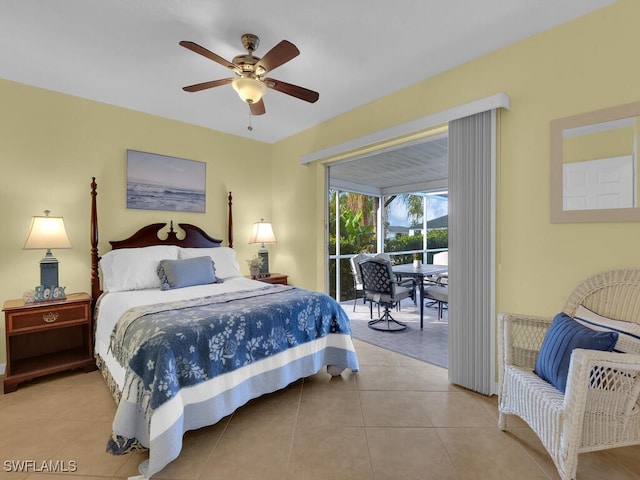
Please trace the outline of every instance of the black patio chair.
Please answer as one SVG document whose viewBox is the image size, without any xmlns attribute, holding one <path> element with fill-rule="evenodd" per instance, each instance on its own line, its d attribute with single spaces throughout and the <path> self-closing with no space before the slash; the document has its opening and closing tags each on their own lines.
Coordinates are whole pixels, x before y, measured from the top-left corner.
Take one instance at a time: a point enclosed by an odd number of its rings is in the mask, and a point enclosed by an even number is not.
<svg viewBox="0 0 640 480">
<path fill-rule="evenodd" d="M 372 306 L 374 302 L 383 308 L 383 315 L 379 318 L 368 321 L 368 326 L 373 329 L 383 331 L 400 331 L 407 328 L 406 324 L 398 321 L 393 318 L 390 312 L 391 308 L 395 307 L 403 299 L 412 297 L 412 289 L 397 285 L 396 277 L 392 270 L 392 266 L 390 261 L 377 258 L 371 258 L 358 264 L 363 282 L 363 286 L 365 298 L 371 302 L 370 307 L 370 311 L 372 315 Z"/>
</svg>

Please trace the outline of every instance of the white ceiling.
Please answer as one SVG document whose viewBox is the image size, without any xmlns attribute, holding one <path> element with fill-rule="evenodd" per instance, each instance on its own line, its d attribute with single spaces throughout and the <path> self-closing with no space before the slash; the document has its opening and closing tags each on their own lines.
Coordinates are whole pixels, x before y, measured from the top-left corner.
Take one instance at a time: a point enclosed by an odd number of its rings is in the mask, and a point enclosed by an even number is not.
<svg viewBox="0 0 640 480">
<path fill-rule="evenodd" d="M 472 59 L 614 2 L 610 0 L 330 0 L 310 2 L 279 0 L 0 0 L 0 77 L 27 84 L 124 107 L 270 143 L 274 142 Z M 248 131 L 249 111 L 229 85 L 194 93 L 183 92 L 183 86 L 231 76 L 229 70 L 178 45 L 179 40 L 192 40 L 228 60 L 244 52 L 239 38 L 244 32 L 259 35 L 261 44 L 255 53 L 259 58 L 284 38 L 300 48 L 301 54 L 268 76 L 320 92 L 320 100 L 313 105 L 272 90 L 265 97 L 266 115 L 252 118 L 253 131 Z"/>
<path fill-rule="evenodd" d="M 448 136 L 446 132 L 416 142 L 387 149 L 361 157 L 331 164 L 329 168 L 330 188 L 377 196 L 432 191 L 448 190 Z"/>
</svg>

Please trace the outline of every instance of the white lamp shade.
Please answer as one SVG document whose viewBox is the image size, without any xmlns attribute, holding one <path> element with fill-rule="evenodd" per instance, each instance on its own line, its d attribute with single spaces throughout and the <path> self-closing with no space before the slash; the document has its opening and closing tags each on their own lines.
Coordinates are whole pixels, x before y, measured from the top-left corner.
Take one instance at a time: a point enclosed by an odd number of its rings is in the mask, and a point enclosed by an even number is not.
<svg viewBox="0 0 640 480">
<path fill-rule="evenodd" d="M 273 231 L 271 223 L 262 221 L 256 222 L 253 226 L 253 230 L 249 242 L 250 244 L 255 243 L 276 243 L 276 239 Z"/>
<path fill-rule="evenodd" d="M 62 217 L 38 216 L 33 216 L 27 239 L 24 245 L 23 249 L 67 249 L 72 247 L 69 239 L 67 235 Z"/>
<path fill-rule="evenodd" d="M 232 86 L 243 101 L 250 104 L 259 102 L 266 92 L 267 88 L 265 84 L 258 80 L 250 78 L 235 78 L 232 82 Z"/>
</svg>

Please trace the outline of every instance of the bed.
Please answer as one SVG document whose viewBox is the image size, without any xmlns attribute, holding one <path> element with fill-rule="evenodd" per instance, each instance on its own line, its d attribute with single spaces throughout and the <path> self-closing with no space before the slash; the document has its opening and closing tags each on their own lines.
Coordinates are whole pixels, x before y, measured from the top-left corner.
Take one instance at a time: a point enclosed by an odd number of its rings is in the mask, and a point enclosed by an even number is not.
<svg viewBox="0 0 640 480">
<path fill-rule="evenodd" d="M 282 389 L 296 380 L 315 374 L 325 366 L 329 375 L 340 375 L 345 368 L 358 372 L 358 362 L 351 338 L 349 319 L 338 303 L 326 294 L 289 286 L 267 284 L 241 276 L 233 246 L 232 197 L 228 196 L 228 247 L 192 224 L 177 224 L 184 234 L 178 235 L 173 226 L 160 223 L 144 226 L 125 240 L 110 242 L 112 250 L 100 256 L 98 252 L 97 187 L 94 177 L 91 186 L 91 289 L 94 302 L 95 354 L 96 362 L 117 403 L 117 409 L 106 451 L 116 455 L 147 448 L 150 456 L 140 466 L 140 478 L 149 478 L 179 456 L 184 432 L 214 424 L 253 398 Z"/>
</svg>

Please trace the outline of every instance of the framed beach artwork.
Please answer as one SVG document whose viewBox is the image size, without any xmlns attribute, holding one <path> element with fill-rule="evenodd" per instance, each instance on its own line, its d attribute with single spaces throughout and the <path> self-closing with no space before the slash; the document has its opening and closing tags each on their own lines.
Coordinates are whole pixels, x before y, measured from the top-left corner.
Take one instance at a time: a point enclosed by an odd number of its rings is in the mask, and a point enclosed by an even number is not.
<svg viewBox="0 0 640 480">
<path fill-rule="evenodd" d="M 131 150 L 127 150 L 127 209 L 140 209 L 204 213 L 206 202 L 206 164 L 202 162 Z"/>
</svg>

